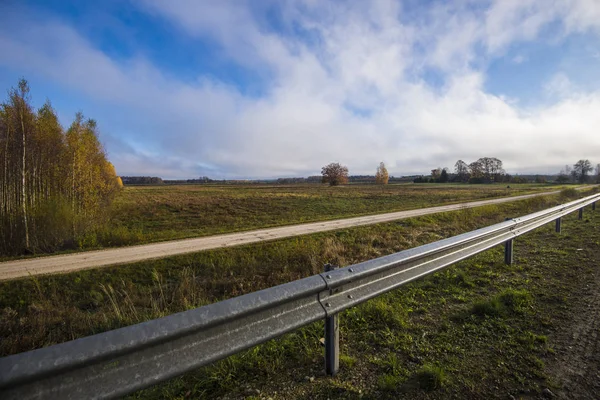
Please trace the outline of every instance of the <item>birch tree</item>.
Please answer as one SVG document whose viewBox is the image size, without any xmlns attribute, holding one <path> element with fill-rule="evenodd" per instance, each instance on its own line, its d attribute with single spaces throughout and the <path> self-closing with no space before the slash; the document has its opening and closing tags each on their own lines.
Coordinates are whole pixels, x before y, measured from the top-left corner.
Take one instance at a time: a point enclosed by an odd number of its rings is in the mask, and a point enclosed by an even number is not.
<svg viewBox="0 0 600 400">
<path fill-rule="evenodd" d="M 378 184 L 387 185 L 389 180 L 389 175 L 384 163 L 380 162 L 379 166 L 377 168 L 375 177 L 377 185 Z"/>
<path fill-rule="evenodd" d="M 7 101 L 0 105 L 0 225 L 2 232 L 0 239 L 0 254 L 17 254 L 25 252 L 51 251 L 75 240 L 77 236 L 92 232 L 101 222 L 104 211 L 122 184 L 116 174 L 114 167 L 108 161 L 104 150 L 98 138 L 97 123 L 92 119 L 85 120 L 82 113 L 77 114 L 68 131 L 64 132 L 49 101 L 36 111 L 30 104 L 29 86 L 25 80 L 20 80 L 16 88 L 9 90 Z"/>
</svg>

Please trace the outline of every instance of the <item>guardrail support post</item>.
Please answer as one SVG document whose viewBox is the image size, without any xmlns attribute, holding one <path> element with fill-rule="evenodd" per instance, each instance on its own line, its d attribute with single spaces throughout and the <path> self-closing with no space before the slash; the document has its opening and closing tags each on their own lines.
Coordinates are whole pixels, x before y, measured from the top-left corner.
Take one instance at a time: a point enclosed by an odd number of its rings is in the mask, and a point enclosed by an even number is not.
<svg viewBox="0 0 600 400">
<path fill-rule="evenodd" d="M 583 207 L 579 209 L 579 212 L 578 219 L 581 220 L 583 219 Z"/>
<path fill-rule="evenodd" d="M 325 367 L 327 375 L 334 376 L 338 373 L 339 369 L 339 325 L 338 316 L 337 314 L 330 317 L 326 317 L 325 322 Z M 325 264 L 325 273 L 338 268 L 330 264 Z"/>
<path fill-rule="evenodd" d="M 561 219 L 560 217 L 556 219 L 556 226 L 555 231 L 558 233 L 562 232 L 561 231 Z"/>
<path fill-rule="evenodd" d="M 505 242 L 505 264 L 508 265 L 512 265 L 513 263 L 513 240 L 509 240 Z M 505 221 L 509 221 L 513 218 L 505 218 Z"/>
<path fill-rule="evenodd" d="M 505 264 L 510 265 L 514 264 L 513 263 L 513 240 L 509 240 L 505 242 Z"/>
<path fill-rule="evenodd" d="M 592 210 L 595 210 L 596 208 L 596 202 L 593 202 L 592 205 Z"/>
</svg>

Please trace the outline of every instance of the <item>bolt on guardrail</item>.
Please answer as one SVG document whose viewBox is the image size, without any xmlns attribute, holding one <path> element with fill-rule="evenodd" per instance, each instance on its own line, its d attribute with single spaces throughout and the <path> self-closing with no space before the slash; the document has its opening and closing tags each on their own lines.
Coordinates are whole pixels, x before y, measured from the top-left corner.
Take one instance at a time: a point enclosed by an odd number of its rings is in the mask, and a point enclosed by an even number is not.
<svg viewBox="0 0 600 400">
<path fill-rule="evenodd" d="M 585 206 L 600 200 L 600 193 L 562 205 L 449 238 L 343 268 L 325 266 L 327 272 L 165 317 L 48 347 L 0 358 L 0 396 L 3 400 L 105 398 L 115 398 L 158 383 L 239 352 L 319 320 L 325 320 L 326 373 L 333 375 L 339 370 L 339 313 L 414 280 L 499 245 L 505 244 L 505 261 L 512 261 L 513 239 L 550 222 L 556 221 L 556 230 L 560 231 L 561 217 L 578 210 L 581 216 Z"/>
</svg>

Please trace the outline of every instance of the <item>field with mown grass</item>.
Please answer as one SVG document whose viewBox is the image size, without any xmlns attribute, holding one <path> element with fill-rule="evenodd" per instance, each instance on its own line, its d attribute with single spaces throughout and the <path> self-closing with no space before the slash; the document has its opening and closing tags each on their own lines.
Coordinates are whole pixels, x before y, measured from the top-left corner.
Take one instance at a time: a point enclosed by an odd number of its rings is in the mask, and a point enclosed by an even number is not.
<svg viewBox="0 0 600 400">
<path fill-rule="evenodd" d="M 506 184 L 489 185 L 439 184 L 350 185 L 334 187 L 316 184 L 294 185 L 225 185 L 127 186 L 116 200 L 112 209 L 110 221 L 105 228 L 82 242 L 85 247 L 125 245 L 209 235 L 285 225 L 405 210 L 484 199 L 512 196 L 563 188 L 555 185 L 527 184 L 512 185 L 508 189 Z"/>
<path fill-rule="evenodd" d="M 410 284 L 343 313 L 340 317 L 342 368 L 337 378 L 323 376 L 323 323 L 314 324 L 230 358 L 136 394 L 132 398 L 268 398 L 279 399 L 302 398 L 501 398 L 539 395 L 543 389 L 557 385 L 545 368 L 545 360 L 553 354 L 552 333 L 563 325 L 561 317 L 570 312 L 570 299 L 577 295 L 581 281 L 599 264 L 600 212 L 586 212 L 584 221 L 577 221 L 576 213 L 563 219 L 563 234 L 556 234 L 550 224 L 515 241 L 515 265 L 504 266 L 502 247 L 494 248 L 474 258 Z M 567 190 L 560 196 L 540 197 L 517 202 L 426 216 L 383 224 L 317 234 L 245 246 L 214 250 L 140 263 L 65 274 L 0 282 L 0 355 L 13 354 L 160 317 L 322 272 L 324 262 L 345 266 L 434 241 L 539 210 L 588 194 Z M 344 201 L 341 190 L 332 194 L 341 203 L 362 203 L 369 190 L 383 190 L 375 187 Z M 402 187 L 396 192 L 440 190 L 438 199 L 449 194 L 443 189 Z M 141 191 L 196 190 L 196 188 L 131 188 L 132 192 Z M 391 193 L 378 198 L 382 208 L 395 189 L 382 189 Z M 153 203 L 149 195 L 137 197 Z M 260 194 L 261 188 L 248 189 Z M 294 192 L 294 187 L 279 193 Z"/>
</svg>

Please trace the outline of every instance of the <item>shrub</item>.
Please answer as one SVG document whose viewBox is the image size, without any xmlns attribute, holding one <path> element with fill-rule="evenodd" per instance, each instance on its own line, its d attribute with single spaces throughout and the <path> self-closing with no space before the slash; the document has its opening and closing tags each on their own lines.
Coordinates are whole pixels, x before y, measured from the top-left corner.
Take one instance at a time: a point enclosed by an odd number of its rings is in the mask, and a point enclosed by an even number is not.
<svg viewBox="0 0 600 400">
<path fill-rule="evenodd" d="M 566 188 L 568 189 L 563 189 L 560 193 L 560 197 L 563 199 L 569 199 L 578 197 L 578 192 L 576 189 L 572 188 Z"/>
</svg>

